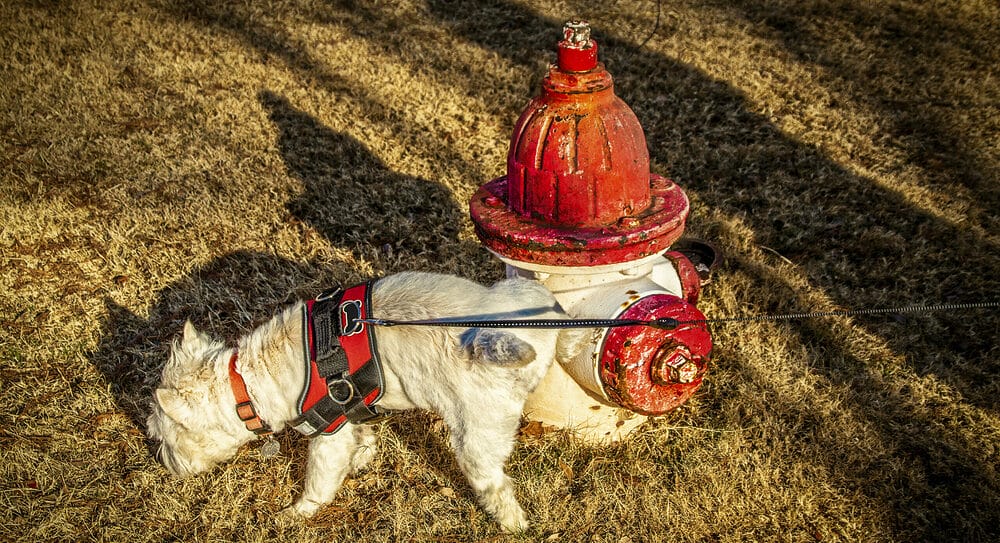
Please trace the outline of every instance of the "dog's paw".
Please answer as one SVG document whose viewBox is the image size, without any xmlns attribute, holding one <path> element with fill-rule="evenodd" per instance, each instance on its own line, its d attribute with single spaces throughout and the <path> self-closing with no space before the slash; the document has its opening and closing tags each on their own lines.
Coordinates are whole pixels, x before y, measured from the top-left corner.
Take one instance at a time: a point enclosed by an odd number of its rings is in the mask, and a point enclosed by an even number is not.
<svg viewBox="0 0 1000 543">
<path fill-rule="evenodd" d="M 319 510 L 319 505 L 314 502 L 301 500 L 285 508 L 280 511 L 277 516 L 282 523 L 288 524 L 299 523 L 313 516 Z"/>
<path fill-rule="evenodd" d="M 521 533 L 525 531 L 529 528 L 529 523 L 526 515 L 524 511 L 514 499 L 511 493 L 508 500 L 498 500 L 493 509 L 494 516 L 504 531 L 510 533 Z"/>
<path fill-rule="evenodd" d="M 519 509 L 497 519 L 504 532 L 516 534 L 525 532 L 530 526 L 530 524 L 523 510 Z"/>
<path fill-rule="evenodd" d="M 291 505 L 279 511 L 273 518 L 277 525 L 283 528 L 293 527 L 301 524 L 304 518 L 297 513 Z"/>
</svg>

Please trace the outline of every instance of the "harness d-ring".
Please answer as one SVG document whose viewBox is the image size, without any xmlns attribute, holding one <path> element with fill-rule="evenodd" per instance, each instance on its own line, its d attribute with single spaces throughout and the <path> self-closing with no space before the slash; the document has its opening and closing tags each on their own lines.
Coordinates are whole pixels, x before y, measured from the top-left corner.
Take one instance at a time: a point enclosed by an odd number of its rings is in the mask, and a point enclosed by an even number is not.
<svg viewBox="0 0 1000 543">
<path fill-rule="evenodd" d="M 343 289 L 338 286 L 326 290 L 320 293 L 314 300 L 317 302 L 321 302 L 333 299 L 339 299 L 340 295 L 343 293 Z"/>
<path fill-rule="evenodd" d="M 356 392 L 354 385 L 351 381 L 341 378 L 342 379 L 330 380 L 328 384 L 328 396 L 336 403 L 342 406 L 346 405 L 353 400 Z M 346 392 L 346 396 L 339 394 L 341 392 Z M 337 392 L 334 391 L 336 387 Z"/>
</svg>

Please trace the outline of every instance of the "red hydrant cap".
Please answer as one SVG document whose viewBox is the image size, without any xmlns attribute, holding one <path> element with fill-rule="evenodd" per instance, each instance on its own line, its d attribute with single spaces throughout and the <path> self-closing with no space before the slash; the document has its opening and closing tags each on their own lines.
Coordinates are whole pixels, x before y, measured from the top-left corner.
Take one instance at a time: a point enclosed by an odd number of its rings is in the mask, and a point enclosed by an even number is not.
<svg viewBox="0 0 1000 543">
<path fill-rule="evenodd" d="M 659 318 L 670 318 L 684 323 L 672 330 L 663 330 L 650 327 L 622 327 L 609 329 L 602 345 L 599 370 L 603 388 L 609 399 L 626 408 L 647 415 L 660 415 L 679 407 L 698 389 L 707 370 L 712 348 L 712 340 L 702 313 L 694 306 L 676 296 L 665 294 L 654 294 L 640 299 L 616 318 L 628 319 L 653 320 Z"/>
</svg>

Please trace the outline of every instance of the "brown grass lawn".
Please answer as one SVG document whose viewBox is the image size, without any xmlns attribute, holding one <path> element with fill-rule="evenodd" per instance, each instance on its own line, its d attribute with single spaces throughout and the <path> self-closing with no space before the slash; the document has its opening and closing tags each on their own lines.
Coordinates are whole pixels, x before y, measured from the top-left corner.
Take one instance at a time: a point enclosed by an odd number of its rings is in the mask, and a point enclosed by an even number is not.
<svg viewBox="0 0 1000 543">
<path fill-rule="evenodd" d="M 655 171 L 680 182 L 693 202 L 687 232 L 716 243 L 728 257 L 699 305 L 710 317 L 999 299 L 1000 279 L 1000 8 L 994 1 L 712 0 L 584 2 L 472 0 L 210 2 L 111 0 L 0 4 L 0 540 L 139 541 L 605 541 L 997 541 L 1000 537 L 1000 314 L 997 310 L 714 326 L 715 356 L 711 374 L 692 402 L 614 446 L 592 448 L 560 432 L 523 436 L 508 468 L 534 524 L 527 537 L 505 537 L 477 506 L 448 450 L 446 431 L 427 413 L 402 415 L 380 426 L 382 454 L 368 471 L 349 481 L 336 502 L 303 526 L 283 527 L 271 518 L 299 494 L 306 440 L 284 433 L 282 457 L 262 461 L 250 445 L 230 464 L 189 480 L 174 480 L 152 457 L 143 432 L 149 397 L 170 342 L 187 318 L 230 341 L 296 297 L 315 295 L 322 287 L 410 269 L 452 273 L 487 282 L 503 277 L 502 266 L 477 242 L 465 209 L 477 186 L 503 173 L 512 123 L 537 88 L 566 18 L 589 18 L 620 95 L 635 110 L 646 132 Z"/>
</svg>

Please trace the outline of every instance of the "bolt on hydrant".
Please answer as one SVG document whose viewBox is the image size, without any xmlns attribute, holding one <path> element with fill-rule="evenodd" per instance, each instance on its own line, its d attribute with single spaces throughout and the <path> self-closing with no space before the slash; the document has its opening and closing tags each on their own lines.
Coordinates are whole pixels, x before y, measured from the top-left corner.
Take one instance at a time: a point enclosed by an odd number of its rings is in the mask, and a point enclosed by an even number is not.
<svg viewBox="0 0 1000 543">
<path fill-rule="evenodd" d="M 525 414 L 529 419 L 572 430 L 585 439 L 602 442 L 621 438 L 650 416 L 664 414 L 685 402 L 698 388 L 707 369 L 712 343 L 707 327 L 702 313 L 695 307 L 701 286 L 700 272 L 686 255 L 670 248 L 681 237 L 689 210 L 688 198 L 677 184 L 651 172 L 644 133 L 633 111 L 614 93 L 612 77 L 597 57 L 598 47 L 586 22 L 572 21 L 564 26 L 564 39 L 558 43 L 558 60 L 545 77 L 540 95 L 532 99 L 515 124 L 507 158 L 507 175 L 482 185 L 469 204 L 478 237 L 507 267 L 507 274 L 538 280 L 548 287 L 570 315 L 577 318 L 672 319 L 685 323 L 672 330 L 638 326 L 595 329 L 586 348 L 573 360 L 553 367 L 527 401 Z"/>
</svg>

